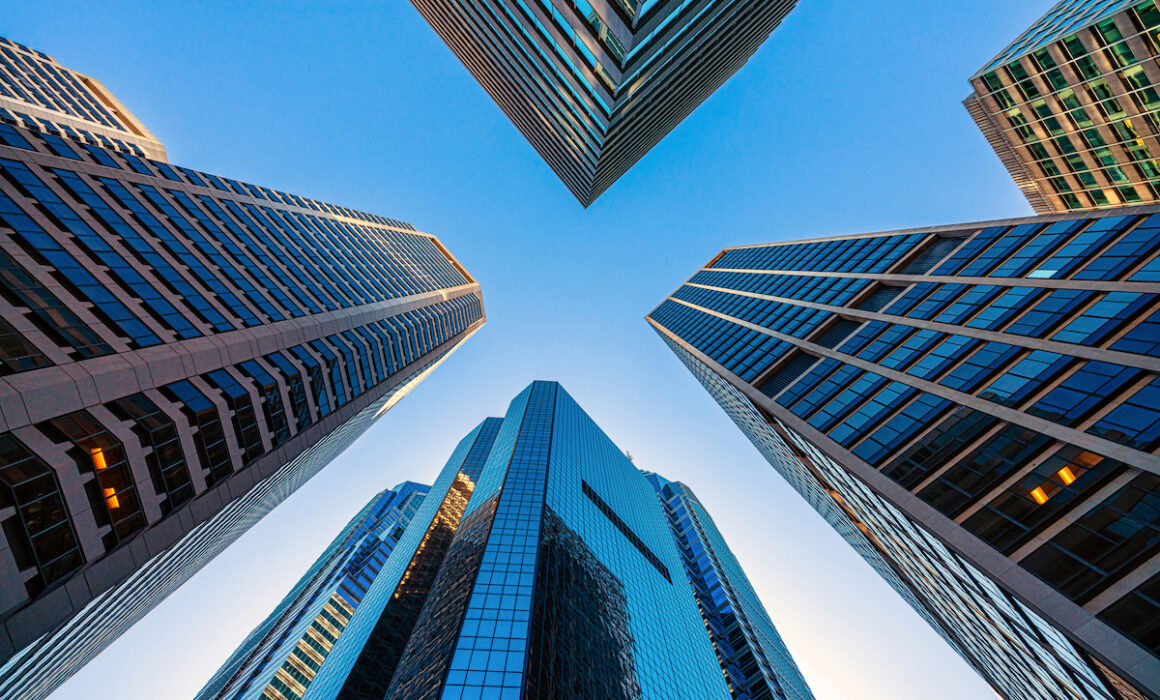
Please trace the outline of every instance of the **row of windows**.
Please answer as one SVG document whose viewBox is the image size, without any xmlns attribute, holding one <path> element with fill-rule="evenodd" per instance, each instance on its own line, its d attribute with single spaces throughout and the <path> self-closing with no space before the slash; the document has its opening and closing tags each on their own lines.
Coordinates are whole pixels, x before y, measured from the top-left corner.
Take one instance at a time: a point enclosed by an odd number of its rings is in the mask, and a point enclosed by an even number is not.
<svg viewBox="0 0 1160 700">
<path fill-rule="evenodd" d="M 190 430 L 206 486 L 211 486 L 246 466 L 350 400 L 393 376 L 465 330 L 482 317 L 482 307 L 475 295 L 446 301 L 317 340 L 256 359 L 161 387 L 160 396 L 179 405 Z M 3 523 L 6 537 L 13 545 L 21 570 L 36 570 L 25 582 L 30 597 L 84 564 L 56 474 L 12 433 L 0 436 L 0 507 L 13 504 L 18 514 Z M 36 425 L 40 432 L 74 460 L 106 552 L 146 527 L 146 513 L 123 444 L 88 411 L 83 410 Z M 140 445 L 149 478 L 163 517 L 194 497 L 196 488 L 178 435 L 185 431 L 144 392 L 108 402 L 104 407 L 112 416 L 129 424 Z M 275 372 L 281 376 L 290 404 L 288 412 Z M 235 445 L 230 446 L 224 424 L 231 424 Z M 300 370 L 290 357 L 296 358 L 305 371 Z"/>
<path fill-rule="evenodd" d="M 801 338 L 806 337 L 824 321 L 831 316 L 830 312 L 757 298 L 688 286 L 682 286 L 672 297 L 784 334 Z"/>
<path fill-rule="evenodd" d="M 765 274 L 701 270 L 687 283 L 716 287 L 837 306 L 845 305 L 872 282 L 867 280 L 854 278 L 822 277 L 776 274 Z"/>
<path fill-rule="evenodd" d="M 434 290 L 437 285 L 456 286 L 467 282 L 427 237 L 363 227 L 360 233 L 346 223 L 199 195 L 204 211 L 184 192 L 143 185 L 129 186 L 107 177 L 92 182 L 69 170 L 53 169 L 57 184 L 83 205 L 99 226 L 122 241 L 137 262 L 150 268 L 157 279 L 151 283 L 26 165 L 16 161 L 2 160 L 0 171 L 21 196 L 41 203 L 41 211 L 58 229 L 72 234 L 74 242 L 93 260 L 105 266 L 123 292 L 142 301 L 153 319 L 180 338 L 196 337 L 200 332 L 188 318 L 193 317 L 217 331 L 262 323 L 250 306 L 272 320 L 293 316 Z M 26 251 L 61 274 L 66 287 L 96 306 L 94 313 L 137 348 L 162 342 L 155 332 L 132 313 L 9 197 L 0 191 L 0 222 L 14 230 Z M 204 296 L 154 247 L 157 243 L 192 272 L 210 294 Z M 247 305 L 191 251 L 186 242 L 191 242 L 251 304 Z M 150 202 L 184 237 L 175 236 L 141 201 Z M 127 209 L 136 227 L 114 211 L 98 190 Z M 162 287 L 182 301 L 186 311 L 180 311 L 158 290 Z M 232 263 L 209 242 L 218 241 L 237 265 Z M 192 216 L 184 217 L 163 193 Z M 139 233 L 137 226 L 153 234 L 152 242 Z M 218 308 L 228 311 L 239 323 L 230 322 Z M 85 327 L 75 317 L 66 327 Z M 333 269 L 349 270 L 351 274 L 337 275 Z M 70 343 L 74 349 L 95 343 Z M 379 246 L 362 245 L 376 238 Z M 240 270 L 248 271 L 254 281 L 247 279 Z M 322 259 L 317 268 L 308 261 Z"/>
<path fill-rule="evenodd" d="M 1066 0 L 1057 4 L 1042 18 L 992 61 L 984 70 L 991 70 L 1015 57 L 1029 53 L 1056 39 L 1061 35 L 1070 32 L 1101 19 L 1132 4 L 1132 0 Z M 1143 11 L 1153 0 L 1147 0 L 1139 4 Z"/>
<path fill-rule="evenodd" d="M 1061 384 L 1026 409 L 1029 413 L 1075 428 L 1103 404 L 1104 391 L 1117 390 L 1126 397 L 1124 404 L 1086 429 L 1090 433 L 1148 452 L 1157 444 L 1156 424 L 1160 414 L 1147 405 L 1153 389 L 1138 383 L 1145 375 L 1142 371 L 1108 363 L 1079 363 L 1075 358 L 998 342 L 987 342 L 936 331 L 873 321 L 863 324 L 847 323 L 856 329 L 837 349 L 862 359 L 1004 405 L 1018 408 L 1071 369 Z M 748 382 L 753 380 L 791 347 L 777 339 L 668 301 L 653 314 L 653 318 Z M 1058 327 L 1053 339 L 1093 344 L 1120 330 L 1141 307 L 1154 305 L 1156 296 L 1113 292 L 1085 309 L 1060 328 L 1064 314 L 1074 314 L 1078 297 L 1098 297 L 1096 292 L 1033 290 L 1045 298 L 1007 330 L 1038 339 Z M 842 390 L 841 400 L 810 419 L 822 430 L 834 429 L 844 407 L 884 383 L 863 385 L 862 372 L 844 364 L 828 382 L 829 392 L 816 390 L 816 384 L 836 371 L 837 361 L 827 359 L 780 396 L 778 401 L 806 419 Z M 789 335 L 806 336 L 827 314 L 794 306 L 685 286 L 673 296 Z M 911 313 L 929 317 L 936 310 L 950 306 L 956 297 L 987 296 L 984 286 L 916 284 L 919 294 L 902 296 L 887 311 L 910 308 Z M 1113 349 L 1129 349 L 1152 325 L 1133 328 Z M 834 437 L 840 441 L 860 439 L 872 424 L 861 420 L 861 429 L 847 434 L 848 425 Z M 925 310 L 917 300 L 934 298 L 947 289 L 953 291 Z M 945 321 L 961 324 L 965 312 Z M 813 341 L 824 344 L 825 331 Z M 1020 294 L 1021 303 L 1034 297 Z M 810 390 L 809 399 L 795 405 Z M 847 387 L 857 380 L 861 382 L 853 389 Z M 801 326 L 802 316 L 810 320 Z"/>
<path fill-rule="evenodd" d="M 48 109 L 61 112 L 70 116 L 124 131 L 124 127 L 104 106 L 99 98 L 94 97 L 92 91 L 83 86 L 72 73 L 41 54 L 33 55 L 26 49 L 22 51 L 15 50 L 8 45 L 0 45 L 0 96 L 18 99 Z"/>
<path fill-rule="evenodd" d="M 80 161 L 76 152 L 61 139 L 62 137 L 84 147 L 97 162 L 104 164 L 107 159 L 112 167 L 120 167 L 104 151 L 109 151 L 135 157 L 144 157 L 145 153 L 136 143 L 82 129 L 35 118 L 23 112 L 16 112 L 0 107 L 0 144 L 26 150 L 37 150 L 28 140 L 34 132 L 40 134 L 40 139 L 52 154 Z M 22 133 L 16 127 L 26 130 Z"/>
<path fill-rule="evenodd" d="M 60 141 L 61 136 L 82 147 L 96 164 L 124 170 L 126 166 L 135 173 L 154 177 L 159 176 L 172 181 L 268 201 L 273 203 L 313 210 L 317 212 L 410 231 L 416 230 L 411 224 L 390 218 L 359 211 L 280 191 L 146 158 L 146 154 L 137 145 L 61 124 L 0 108 L 0 143 L 27 150 L 37 150 L 28 142 L 27 137 L 43 140 L 53 154 L 76 160 L 83 160 L 73 148 Z M 9 126 L 17 126 L 27 130 L 22 134 Z M 4 143 L 8 138 L 16 142 Z"/>
<path fill-rule="evenodd" d="M 954 252 L 932 270 L 923 265 L 917 271 L 910 263 L 899 273 L 943 276 L 1093 280 L 1160 281 L 1160 261 L 1155 257 L 1160 245 L 1160 214 L 1148 217 L 1124 216 L 984 228 L 959 245 L 957 239 L 934 239 L 953 242 Z M 796 246 L 777 245 L 758 248 L 726 251 L 722 258 L 695 276 L 689 282 L 842 306 L 866 284 L 864 280 L 847 279 L 844 287 L 833 278 L 720 272 L 716 270 L 746 267 L 735 253 L 744 252 L 754 259 L 749 269 L 812 271 L 818 264 L 810 260 L 795 261 L 781 251 Z M 828 272 L 884 272 L 911 250 L 891 248 L 899 254 L 893 259 L 880 261 L 877 270 L 862 269 L 865 263 L 852 256 L 825 263 Z M 771 265 L 764 265 L 753 250 L 778 255 Z M 853 241 L 893 241 L 898 236 L 875 236 Z M 926 246 L 942 253 L 937 242 Z M 928 262 L 939 263 L 943 255 Z"/>
<path fill-rule="evenodd" d="M 906 235 L 867 237 L 725 250 L 720 257 L 711 263 L 711 268 L 722 269 L 763 270 L 826 271 L 874 273 L 883 273 L 924 239 L 919 233 Z"/>
<path fill-rule="evenodd" d="M 725 319 L 718 318 L 676 302 L 667 300 L 649 316 L 663 326 L 669 329 L 746 381 L 753 381 L 768 365 L 771 358 L 777 357 L 791 349 L 790 345 L 760 332 L 742 327 Z"/>
</svg>

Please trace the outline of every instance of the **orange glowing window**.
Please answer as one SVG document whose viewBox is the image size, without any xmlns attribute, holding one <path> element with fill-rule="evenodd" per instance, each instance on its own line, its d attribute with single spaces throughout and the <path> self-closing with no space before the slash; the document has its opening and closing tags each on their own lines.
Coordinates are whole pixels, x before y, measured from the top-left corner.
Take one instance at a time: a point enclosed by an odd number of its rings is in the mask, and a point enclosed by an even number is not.
<svg viewBox="0 0 1160 700">
<path fill-rule="evenodd" d="M 1041 505 L 1046 503 L 1049 498 L 1042 487 L 1037 487 L 1030 492 L 1032 497 L 1036 502 L 1036 503 Z"/>
<path fill-rule="evenodd" d="M 1069 485 L 1075 482 L 1077 477 L 1069 466 L 1065 466 L 1058 471 L 1057 474 L 1064 485 Z"/>
<path fill-rule="evenodd" d="M 95 469 L 99 471 L 107 468 L 107 463 L 103 452 L 101 448 L 92 448 L 90 451 L 92 459 Z"/>
<path fill-rule="evenodd" d="M 103 488 L 103 494 L 110 509 L 115 509 L 119 508 L 119 500 L 114 488 L 110 487 Z"/>
</svg>

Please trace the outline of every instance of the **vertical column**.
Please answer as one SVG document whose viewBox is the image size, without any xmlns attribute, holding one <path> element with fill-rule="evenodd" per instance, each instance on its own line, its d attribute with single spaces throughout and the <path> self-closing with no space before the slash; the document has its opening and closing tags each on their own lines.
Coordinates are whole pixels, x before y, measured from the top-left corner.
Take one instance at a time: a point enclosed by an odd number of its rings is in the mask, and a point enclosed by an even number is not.
<svg viewBox="0 0 1160 700">
<path fill-rule="evenodd" d="M 549 382 L 535 382 L 533 386 L 496 508 L 490 532 L 456 645 L 449 672 L 441 698 L 448 700 L 479 696 L 481 688 L 484 696 L 507 700 L 519 700 L 522 690 L 538 548 L 543 514 L 557 385 Z"/>
</svg>

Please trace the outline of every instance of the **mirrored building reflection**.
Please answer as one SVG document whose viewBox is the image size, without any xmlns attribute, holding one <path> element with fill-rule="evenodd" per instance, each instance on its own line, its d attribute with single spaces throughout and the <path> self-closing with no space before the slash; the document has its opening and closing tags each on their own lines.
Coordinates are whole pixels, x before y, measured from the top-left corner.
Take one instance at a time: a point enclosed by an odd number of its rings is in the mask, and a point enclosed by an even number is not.
<svg viewBox="0 0 1160 700">
<path fill-rule="evenodd" d="M 0 39 L 0 524 L 0 697 L 38 698 L 48 694 L 354 441 L 485 322 L 479 286 L 436 238 L 402 222 L 170 164 L 161 145 L 99 82 L 60 65 L 45 53 Z"/>
<path fill-rule="evenodd" d="M 725 249 L 647 316 L 650 324 L 773 465 L 1004 698 L 1160 698 L 1160 477 L 1160 207 L 1144 206 L 1081 216 L 1048 216 Z"/>
<path fill-rule="evenodd" d="M 744 65 L 795 6 L 796 0 L 494 0 L 471 4 L 455 0 L 411 0 L 416 8 L 585 208 L 589 205 Z"/>
<path fill-rule="evenodd" d="M 270 700 L 420 698 L 664 699 L 690 698 L 810 700 L 811 695 L 746 578 L 701 505 L 695 505 L 714 560 L 727 580 L 716 586 L 709 568 L 697 574 L 698 591 L 710 597 L 698 600 L 682 551 L 689 551 L 693 566 L 706 551 L 672 529 L 654 487 L 557 383 L 536 381 L 513 400 L 504 418 L 487 419 L 460 442 L 388 559 L 318 666 L 308 670 L 309 683 L 274 687 L 278 675 L 269 664 L 256 676 L 235 663 L 223 668 L 198 698 L 266 698 Z M 261 627 L 235 652 L 234 659 L 259 657 Z M 698 606 L 723 594 L 728 585 L 730 602 L 703 609 Z M 734 644 L 727 659 L 713 653 L 717 643 Z"/>
</svg>

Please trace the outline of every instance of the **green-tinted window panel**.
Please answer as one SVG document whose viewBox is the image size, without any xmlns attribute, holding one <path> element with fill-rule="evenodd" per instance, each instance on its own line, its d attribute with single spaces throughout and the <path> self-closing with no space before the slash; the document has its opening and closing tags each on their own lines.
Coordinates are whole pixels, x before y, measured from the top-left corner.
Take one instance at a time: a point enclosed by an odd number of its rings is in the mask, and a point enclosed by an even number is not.
<svg viewBox="0 0 1160 700">
<path fill-rule="evenodd" d="M 1072 35 L 1063 39 L 1062 43 L 1065 50 L 1071 58 L 1076 59 L 1086 55 L 1088 52 L 1077 35 Z"/>
<path fill-rule="evenodd" d="M 1154 30 L 1160 27 L 1160 11 L 1153 0 L 1149 0 L 1135 7 L 1135 11 L 1141 25 L 1146 30 Z"/>
</svg>

